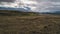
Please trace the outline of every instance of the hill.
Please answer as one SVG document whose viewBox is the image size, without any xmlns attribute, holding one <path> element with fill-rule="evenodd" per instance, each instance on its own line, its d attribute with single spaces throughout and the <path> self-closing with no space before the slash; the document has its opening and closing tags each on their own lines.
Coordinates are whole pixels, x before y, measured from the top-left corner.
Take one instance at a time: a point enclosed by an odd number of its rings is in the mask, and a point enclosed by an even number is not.
<svg viewBox="0 0 60 34">
<path fill-rule="evenodd" d="M 32 13 L 21 12 L 13 11 L 15 12 L 11 11 L 9 11 L 5 10 L 7 11 L 4 10 L 2 11 L 0 11 L 0 34 L 60 34 L 60 16 L 55 15 L 57 16 L 53 15 L 49 15 L 45 14 L 47 15 L 42 14 L 38 15 L 34 13 L 30 12 Z"/>
<path fill-rule="evenodd" d="M 37 15 L 38 15 L 38 13 L 30 12 L 18 11 L 14 10 L 16 11 L 12 10 L 0 10 L 0 15 L 3 16 L 28 16 L 32 15 L 30 16 Z"/>
<path fill-rule="evenodd" d="M 49 14 L 56 15 L 60 15 L 60 11 L 52 11 L 50 12 L 42 12 L 42 14 Z"/>
</svg>

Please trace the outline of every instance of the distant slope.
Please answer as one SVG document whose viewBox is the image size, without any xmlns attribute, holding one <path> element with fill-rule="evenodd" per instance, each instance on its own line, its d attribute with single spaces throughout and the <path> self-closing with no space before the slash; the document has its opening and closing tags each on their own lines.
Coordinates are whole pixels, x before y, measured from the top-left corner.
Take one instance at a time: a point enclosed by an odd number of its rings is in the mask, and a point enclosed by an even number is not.
<svg viewBox="0 0 60 34">
<path fill-rule="evenodd" d="M 60 15 L 60 11 L 53 11 L 51 12 L 43 12 L 40 14 L 49 14 L 56 15 Z"/>
<path fill-rule="evenodd" d="M 38 13 L 30 12 L 19 11 L 15 10 L 0 10 L 0 16 L 31 16 L 38 15 Z"/>
</svg>

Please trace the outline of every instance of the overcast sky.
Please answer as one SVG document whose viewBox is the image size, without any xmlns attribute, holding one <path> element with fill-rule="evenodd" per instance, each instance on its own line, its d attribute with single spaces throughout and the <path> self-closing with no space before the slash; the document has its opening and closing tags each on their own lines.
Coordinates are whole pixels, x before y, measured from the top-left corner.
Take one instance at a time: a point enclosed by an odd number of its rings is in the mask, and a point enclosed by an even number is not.
<svg viewBox="0 0 60 34">
<path fill-rule="evenodd" d="M 59 10 L 60 12 L 60 0 L 0 0 L 0 2 L 2 2 L 0 5 L 0 6 L 11 7 L 15 7 L 22 8 L 20 7 L 27 9 L 26 7 L 30 8 L 32 11 L 41 12 L 45 12 L 56 11 L 54 10 L 58 11 Z M 12 3 L 8 3 L 9 2 L 14 2 Z M 3 3 L 3 2 L 7 2 L 7 3 Z M 3 5 L 2 6 L 2 4 L 3 4 Z"/>
</svg>

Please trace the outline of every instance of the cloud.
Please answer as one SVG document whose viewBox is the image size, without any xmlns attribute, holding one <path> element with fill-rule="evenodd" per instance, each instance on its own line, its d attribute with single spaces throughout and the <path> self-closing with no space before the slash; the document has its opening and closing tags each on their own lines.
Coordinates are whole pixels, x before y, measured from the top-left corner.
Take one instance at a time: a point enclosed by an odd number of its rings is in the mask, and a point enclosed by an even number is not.
<svg viewBox="0 0 60 34">
<path fill-rule="evenodd" d="M 60 2 L 60 0 L 50 0 L 48 1 L 55 2 Z"/>
<path fill-rule="evenodd" d="M 53 11 L 60 10 L 60 0 L 17 0 L 12 3 L 8 3 L 8 2 L 9 1 L 7 0 L 5 1 L 7 1 L 6 3 L 4 3 L 0 4 L 0 6 L 10 7 L 19 8 L 24 8 L 26 9 L 31 8 L 29 9 L 35 12 L 49 12 Z M 14 0 L 8 0 L 10 1 L 10 2 Z M 0 1 L 4 1 L 6 0 L 1 0 Z M 2 6 L 2 4 L 3 4 L 3 5 Z M 29 8 L 26 8 L 27 7 Z"/>
<path fill-rule="evenodd" d="M 0 0 L 0 2 L 13 2 L 15 0 Z"/>
</svg>

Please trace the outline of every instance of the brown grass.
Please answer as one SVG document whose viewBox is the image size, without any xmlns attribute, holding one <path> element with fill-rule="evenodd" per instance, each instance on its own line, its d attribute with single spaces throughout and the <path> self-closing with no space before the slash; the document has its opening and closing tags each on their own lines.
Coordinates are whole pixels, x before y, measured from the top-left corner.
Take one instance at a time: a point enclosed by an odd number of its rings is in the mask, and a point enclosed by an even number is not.
<svg viewBox="0 0 60 34">
<path fill-rule="evenodd" d="M 60 34 L 60 16 L 50 15 L 37 15 L 39 16 L 36 15 L 34 16 L 0 16 L 0 34 Z"/>
<path fill-rule="evenodd" d="M 42 16 L 0 16 L 0 33 L 3 34 L 60 34 L 60 16 L 48 16 L 50 15 L 46 16 L 40 15 Z"/>
</svg>

